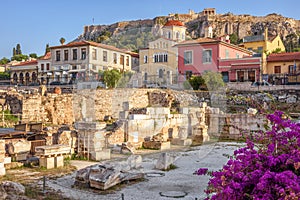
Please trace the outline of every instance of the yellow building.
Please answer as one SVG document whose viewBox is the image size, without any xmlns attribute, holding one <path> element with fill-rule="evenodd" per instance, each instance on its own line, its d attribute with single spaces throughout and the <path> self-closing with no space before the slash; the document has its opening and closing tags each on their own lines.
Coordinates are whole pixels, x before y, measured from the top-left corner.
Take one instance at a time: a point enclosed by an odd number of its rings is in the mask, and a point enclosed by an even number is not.
<svg viewBox="0 0 300 200">
<path fill-rule="evenodd" d="M 280 49 L 281 52 L 285 52 L 285 47 L 281 39 L 278 35 L 274 37 L 269 37 L 268 34 L 268 29 L 265 29 L 265 31 L 263 35 L 261 35 L 247 36 L 243 38 L 243 42 L 241 46 L 251 51 L 253 51 L 259 54 L 261 54 L 262 60 L 262 72 L 263 74 L 267 74 L 266 64 L 266 59 L 269 54 L 278 49 Z"/>
<path fill-rule="evenodd" d="M 275 84 L 286 84 L 288 81 L 290 84 L 292 80 L 289 80 L 294 76 L 300 73 L 300 52 L 290 52 L 288 53 L 276 53 L 270 54 L 267 58 L 267 65 L 266 69 L 269 76 L 270 81 Z"/>
<path fill-rule="evenodd" d="M 140 65 L 139 70 L 143 77 L 143 84 L 151 84 L 168 85 L 173 83 L 174 77 L 177 73 L 178 69 L 178 62 L 177 58 L 178 50 L 174 45 L 180 42 L 185 40 L 186 34 L 185 35 L 186 28 L 183 23 L 177 20 L 170 20 L 163 26 L 162 31 L 162 37 L 156 40 L 149 43 L 148 48 L 142 49 L 139 50 L 139 61 Z"/>
</svg>

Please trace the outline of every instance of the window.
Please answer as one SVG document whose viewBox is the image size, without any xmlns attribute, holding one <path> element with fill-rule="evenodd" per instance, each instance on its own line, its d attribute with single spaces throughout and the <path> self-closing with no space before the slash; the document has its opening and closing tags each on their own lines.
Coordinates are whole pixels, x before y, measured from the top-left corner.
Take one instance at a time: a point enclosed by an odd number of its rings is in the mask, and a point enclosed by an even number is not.
<svg viewBox="0 0 300 200">
<path fill-rule="evenodd" d="M 68 59 L 68 50 L 64 50 L 64 60 L 67 61 Z"/>
<path fill-rule="evenodd" d="M 107 51 L 103 51 L 103 61 L 106 62 L 107 62 Z"/>
<path fill-rule="evenodd" d="M 124 65 L 124 55 L 121 55 L 120 58 L 120 64 L 123 65 Z"/>
<path fill-rule="evenodd" d="M 50 70 L 50 63 L 47 63 L 46 66 L 46 70 Z"/>
<path fill-rule="evenodd" d="M 163 78 L 164 73 L 163 69 L 159 69 L 158 73 L 159 77 L 159 78 Z"/>
<path fill-rule="evenodd" d="M 129 66 L 129 56 L 126 56 L 126 66 Z"/>
<path fill-rule="evenodd" d="M 148 63 L 148 56 L 146 55 L 144 55 L 144 63 Z"/>
<path fill-rule="evenodd" d="M 184 64 L 192 64 L 192 58 L 193 60 L 192 55 L 192 51 L 185 51 L 184 54 Z"/>
<path fill-rule="evenodd" d="M 77 69 L 77 65 L 73 65 L 72 68 L 72 70 L 76 70 Z"/>
<path fill-rule="evenodd" d="M 263 53 L 263 47 L 258 47 L 257 49 L 257 53 Z"/>
<path fill-rule="evenodd" d="M 249 51 L 253 51 L 253 48 L 248 48 Z"/>
<path fill-rule="evenodd" d="M 179 39 L 180 33 L 178 32 L 176 32 L 176 39 Z"/>
<path fill-rule="evenodd" d="M 86 48 L 82 48 L 81 51 L 81 59 L 84 60 L 86 59 L 86 53 L 87 55 Z"/>
<path fill-rule="evenodd" d="M 97 50 L 96 49 L 92 49 L 92 58 L 93 60 L 97 60 Z"/>
<path fill-rule="evenodd" d="M 274 66 L 274 73 L 281 73 L 281 66 Z"/>
<path fill-rule="evenodd" d="M 255 71 L 253 70 L 249 71 L 248 72 L 248 81 L 254 82 L 255 80 Z"/>
<path fill-rule="evenodd" d="M 154 63 L 159 62 L 168 62 L 168 57 L 167 53 L 161 53 L 157 54 L 154 54 L 153 57 L 153 62 L 156 62 Z"/>
<path fill-rule="evenodd" d="M 81 65 L 81 69 L 85 69 L 87 67 L 85 65 Z"/>
<path fill-rule="evenodd" d="M 73 49 L 73 60 L 77 60 L 77 49 Z"/>
<path fill-rule="evenodd" d="M 227 49 L 225 49 L 225 59 L 228 59 L 229 57 L 229 50 Z"/>
<path fill-rule="evenodd" d="M 44 64 L 41 64 L 41 71 L 44 71 Z"/>
<path fill-rule="evenodd" d="M 60 61 L 60 51 L 56 51 L 56 61 Z"/>
<path fill-rule="evenodd" d="M 113 53 L 113 63 L 116 64 L 117 64 L 117 53 Z"/>
<path fill-rule="evenodd" d="M 203 50 L 203 63 L 211 63 L 212 61 L 212 50 Z"/>
<path fill-rule="evenodd" d="M 294 74 L 296 71 L 296 65 L 289 65 L 289 68 L 288 73 L 290 74 Z"/>
</svg>

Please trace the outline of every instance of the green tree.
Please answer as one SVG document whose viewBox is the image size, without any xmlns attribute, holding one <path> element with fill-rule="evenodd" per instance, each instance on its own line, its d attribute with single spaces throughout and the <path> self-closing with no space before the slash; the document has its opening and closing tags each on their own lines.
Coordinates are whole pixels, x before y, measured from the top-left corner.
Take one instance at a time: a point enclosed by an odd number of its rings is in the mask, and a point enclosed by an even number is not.
<svg viewBox="0 0 300 200">
<path fill-rule="evenodd" d="M 17 44 L 16 47 L 16 55 L 21 55 L 22 53 L 20 44 Z"/>
<path fill-rule="evenodd" d="M 225 84 L 222 77 L 221 73 L 209 71 L 206 71 L 201 75 L 205 82 L 205 84 L 208 90 L 211 91 L 215 91 L 225 86 Z"/>
<path fill-rule="evenodd" d="M 15 60 L 17 61 L 28 60 L 28 56 L 27 55 L 19 54 L 20 55 L 16 55 L 11 58 L 12 61 Z"/>
<path fill-rule="evenodd" d="M 205 85 L 205 81 L 202 76 L 192 76 L 189 80 L 188 79 L 189 83 L 193 89 L 194 90 L 204 89 L 207 90 Z"/>
<path fill-rule="evenodd" d="M 13 51 L 13 56 L 17 55 L 16 54 L 16 48 L 14 46 Z"/>
<path fill-rule="evenodd" d="M 115 88 L 122 75 L 121 74 L 118 70 L 112 69 L 114 70 L 110 70 L 104 71 L 103 76 L 104 83 L 108 86 L 107 87 L 111 88 Z"/>
<path fill-rule="evenodd" d="M 10 78 L 10 74 L 7 72 L 0 72 L 0 80 L 9 80 Z"/>
<path fill-rule="evenodd" d="M 237 34 L 235 33 L 233 33 L 229 35 L 230 43 L 234 44 L 238 44 L 239 43 L 239 39 Z"/>
<path fill-rule="evenodd" d="M 36 53 L 31 53 L 30 55 L 29 53 L 29 57 L 33 58 L 37 58 L 38 57 Z"/>
<path fill-rule="evenodd" d="M 45 54 L 49 52 L 50 52 L 50 48 L 49 43 L 47 43 L 45 49 Z"/>
<path fill-rule="evenodd" d="M 8 58 L 4 57 L 0 60 L 0 65 L 4 65 L 10 62 L 10 60 Z"/>
<path fill-rule="evenodd" d="M 117 85 L 118 88 L 126 88 L 133 74 L 132 72 L 124 72 L 118 82 Z"/>
<path fill-rule="evenodd" d="M 61 37 L 59 41 L 60 41 L 60 42 L 62 46 L 65 42 L 66 41 L 65 38 Z"/>
</svg>

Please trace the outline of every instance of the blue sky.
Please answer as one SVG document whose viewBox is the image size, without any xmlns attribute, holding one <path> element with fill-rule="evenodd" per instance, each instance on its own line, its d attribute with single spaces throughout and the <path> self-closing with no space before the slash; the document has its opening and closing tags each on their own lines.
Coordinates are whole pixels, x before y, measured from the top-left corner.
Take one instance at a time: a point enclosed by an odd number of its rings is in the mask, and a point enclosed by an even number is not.
<svg viewBox="0 0 300 200">
<path fill-rule="evenodd" d="M 20 0 L 2 0 L 0 6 L 0 18 L 1 30 L 0 45 L 0 58 L 4 57 L 11 58 L 13 47 L 20 42 L 23 55 L 24 54 L 36 53 L 40 55 L 44 54 L 46 44 L 49 42 L 50 46 L 59 45 L 59 38 L 64 37 L 68 43 L 76 38 L 83 32 L 84 25 L 92 25 L 94 17 L 94 24 L 110 24 L 119 21 L 134 20 L 152 18 L 163 15 L 167 15 L 170 13 L 187 13 L 189 9 L 200 12 L 205 8 L 216 8 L 217 12 L 222 14 L 229 12 L 236 14 L 249 14 L 257 16 L 263 16 L 272 13 L 277 13 L 282 15 L 300 20 L 300 13 L 298 10 L 299 4 L 299 0 L 201 0 L 111 0 L 107 1 L 97 0 Z"/>
</svg>

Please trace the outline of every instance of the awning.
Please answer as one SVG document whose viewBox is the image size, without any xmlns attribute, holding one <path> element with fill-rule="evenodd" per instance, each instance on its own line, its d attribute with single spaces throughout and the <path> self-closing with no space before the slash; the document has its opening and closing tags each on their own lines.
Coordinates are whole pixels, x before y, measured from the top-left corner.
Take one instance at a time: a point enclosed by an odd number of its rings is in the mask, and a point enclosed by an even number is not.
<svg viewBox="0 0 300 200">
<path fill-rule="evenodd" d="M 52 74 L 52 72 L 47 72 L 47 75 L 51 76 Z"/>
<path fill-rule="evenodd" d="M 67 71 L 68 73 L 79 72 L 85 72 L 87 70 L 85 69 L 79 69 L 81 70 L 77 69 L 79 70 L 71 70 Z"/>
<path fill-rule="evenodd" d="M 55 75 L 61 75 L 61 73 L 59 72 L 55 72 Z"/>
</svg>

